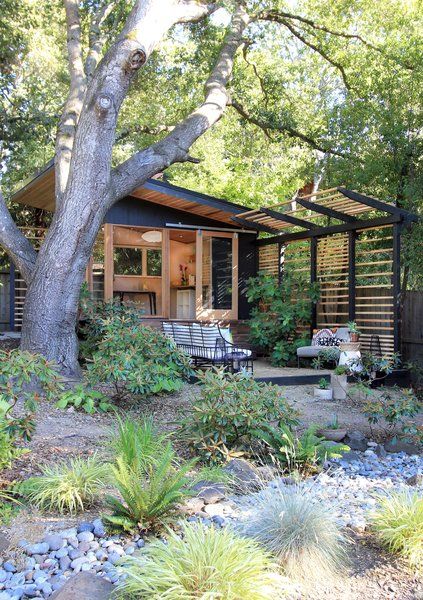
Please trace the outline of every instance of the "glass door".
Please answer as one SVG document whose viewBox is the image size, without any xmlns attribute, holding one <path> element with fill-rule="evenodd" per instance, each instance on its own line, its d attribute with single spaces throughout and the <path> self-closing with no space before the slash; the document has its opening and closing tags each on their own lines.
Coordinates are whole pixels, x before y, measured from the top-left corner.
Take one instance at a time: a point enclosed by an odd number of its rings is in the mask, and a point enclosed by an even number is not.
<svg viewBox="0 0 423 600">
<path fill-rule="evenodd" d="M 196 269 L 196 318 L 201 320 L 216 319 L 237 319 L 238 307 L 238 235 L 233 233 L 215 232 L 199 230 L 197 234 Z"/>
</svg>

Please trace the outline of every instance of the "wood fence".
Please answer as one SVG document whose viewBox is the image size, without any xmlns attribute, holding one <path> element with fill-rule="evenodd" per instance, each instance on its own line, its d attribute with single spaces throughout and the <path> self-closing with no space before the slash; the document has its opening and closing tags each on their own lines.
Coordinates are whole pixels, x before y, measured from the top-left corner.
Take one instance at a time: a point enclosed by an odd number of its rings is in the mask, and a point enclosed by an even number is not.
<svg viewBox="0 0 423 600">
<path fill-rule="evenodd" d="M 402 314 L 402 354 L 405 359 L 417 363 L 423 368 L 423 291 L 408 291 L 405 295 Z"/>
</svg>

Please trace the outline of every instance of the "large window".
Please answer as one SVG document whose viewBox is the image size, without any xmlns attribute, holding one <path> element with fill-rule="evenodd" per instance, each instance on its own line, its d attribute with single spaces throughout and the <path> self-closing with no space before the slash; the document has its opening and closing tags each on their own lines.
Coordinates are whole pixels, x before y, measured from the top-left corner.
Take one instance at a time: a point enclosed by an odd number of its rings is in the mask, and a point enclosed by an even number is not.
<svg viewBox="0 0 423 600">
<path fill-rule="evenodd" d="M 162 251 L 160 248 L 130 247 L 114 247 L 114 275 L 153 276 L 159 277 L 162 273 Z"/>
</svg>

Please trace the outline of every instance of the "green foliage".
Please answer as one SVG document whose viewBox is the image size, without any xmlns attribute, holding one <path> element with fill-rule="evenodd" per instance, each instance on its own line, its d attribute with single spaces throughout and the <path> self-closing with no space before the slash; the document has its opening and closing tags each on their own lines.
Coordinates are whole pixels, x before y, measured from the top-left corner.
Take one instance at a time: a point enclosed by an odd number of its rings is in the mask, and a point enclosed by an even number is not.
<svg viewBox="0 0 423 600">
<path fill-rule="evenodd" d="M 405 490 L 401 492 L 379 497 L 379 504 L 376 510 L 371 516 L 372 527 L 383 544 L 389 551 L 401 554 L 408 560 L 411 567 L 418 571 L 423 571 L 423 499 L 417 491 Z"/>
<path fill-rule="evenodd" d="M 157 540 L 148 545 L 141 555 L 127 558 L 120 570 L 127 576 L 120 586 L 121 598 L 148 598 L 152 600 L 163 598 L 170 600 L 187 600 L 220 598 L 226 600 L 277 600 L 285 596 L 282 579 L 277 573 L 270 556 L 254 541 L 237 537 L 234 533 L 227 529 L 208 528 L 201 524 L 182 524 L 180 536 L 170 530 L 167 543 Z"/>
<path fill-rule="evenodd" d="M 327 390 L 329 387 L 329 383 L 324 377 L 320 378 L 318 383 L 319 385 L 319 389 L 323 390 Z"/>
<path fill-rule="evenodd" d="M 111 436 L 111 447 L 115 456 L 121 456 L 126 464 L 133 467 L 138 468 L 138 462 L 142 468 L 146 468 L 149 463 L 154 462 L 161 453 L 167 441 L 168 434 L 160 433 L 154 425 L 152 418 L 145 418 L 141 421 L 128 417 L 124 419 L 117 416 L 117 431 L 113 430 Z"/>
<path fill-rule="evenodd" d="M 329 368 L 337 365 L 339 358 L 340 353 L 338 348 L 334 347 L 322 348 L 324 349 L 319 350 L 317 358 L 313 359 L 312 364 L 314 369 L 318 369 Z"/>
<path fill-rule="evenodd" d="M 299 327 L 310 323 L 312 304 L 317 302 L 320 296 L 319 283 L 310 283 L 293 275 L 288 270 L 279 284 L 274 276 L 262 272 L 256 278 L 250 278 L 248 282 L 247 297 L 250 303 L 259 304 L 251 310 L 252 317 L 250 321 L 250 336 L 252 343 L 270 354 L 271 361 L 277 365 L 283 365 L 293 358 L 298 347 L 306 344 L 307 340 L 302 337 L 298 338 L 296 333 Z"/>
<path fill-rule="evenodd" d="M 61 379 L 54 364 L 39 355 L 15 349 L 10 351 L 0 351 L 0 400 L 3 410 L 3 419 L 7 422 L 5 428 L 12 436 L 21 436 L 24 440 L 29 440 L 34 429 L 33 415 L 36 410 L 38 400 L 42 394 L 48 400 L 52 400 L 61 388 Z M 20 398 L 24 400 L 25 416 L 18 418 L 13 418 L 11 413 Z M 4 410 L 5 405 L 9 407 Z"/>
<path fill-rule="evenodd" d="M 79 384 L 74 387 L 62 393 L 59 399 L 56 403 L 56 407 L 63 409 L 65 409 L 72 406 L 78 409 L 81 409 L 87 413 L 92 414 L 98 411 L 102 412 L 106 412 L 112 408 L 112 404 L 108 402 L 108 398 L 100 392 L 91 388 L 84 384 Z"/>
<path fill-rule="evenodd" d="M 349 451 L 349 447 L 343 444 L 330 442 L 316 435 L 317 426 L 311 426 L 299 437 L 294 433 L 290 431 L 288 427 L 281 425 L 277 428 L 264 424 L 256 432 L 257 437 L 264 443 L 273 461 L 282 467 L 292 471 L 298 471 L 306 474 L 317 471 L 322 464 L 328 459 L 341 457 L 343 453 Z"/>
<path fill-rule="evenodd" d="M 103 518 L 112 529 L 132 532 L 137 530 L 158 530 L 168 523 L 174 520 L 178 503 L 190 493 L 190 480 L 187 474 L 193 467 L 195 460 L 180 465 L 170 442 L 165 443 L 165 436 L 158 436 L 150 420 L 132 425 L 129 420 L 119 422 L 118 433 L 111 442 L 117 455 L 111 469 L 112 482 L 119 493 L 119 499 L 110 495 L 106 497 L 106 502 L 113 512 Z"/>
<path fill-rule="evenodd" d="M 347 321 L 347 326 L 350 333 L 360 334 L 361 333 L 358 328 L 357 324 L 353 321 L 349 321 L 348 323 Z"/>
<path fill-rule="evenodd" d="M 157 330 L 139 324 L 139 316 L 134 316 L 134 311 L 125 307 L 119 312 L 106 319 L 100 319 L 98 323 L 100 339 L 97 344 L 88 365 L 88 376 L 92 383 L 109 383 L 114 386 L 116 400 L 122 399 L 130 393 L 143 396 L 179 391 L 191 373 L 189 357 L 179 350 L 172 341 Z"/>
<path fill-rule="evenodd" d="M 377 425 L 382 428 L 388 437 L 393 437 L 398 430 L 402 437 L 415 437 L 423 444 L 423 432 L 418 429 L 415 418 L 423 409 L 423 401 L 417 397 L 412 389 L 405 390 L 395 387 L 392 388 L 383 388 L 383 392 L 376 396 L 372 390 L 367 390 L 367 401 L 363 408 L 363 412 L 371 426 Z"/>
<path fill-rule="evenodd" d="M 99 492 L 107 480 L 110 467 L 102 462 L 95 454 L 87 458 L 74 458 L 67 462 L 60 462 L 42 467 L 42 476 L 32 477 L 17 485 L 17 491 L 31 503 L 42 509 L 54 512 L 74 514 L 85 510 L 91 506 L 98 500 Z"/>
<path fill-rule="evenodd" d="M 273 554 L 288 576 L 296 580 L 327 583 L 328 578 L 338 574 L 345 564 L 345 541 L 330 509 L 316 501 L 312 491 L 305 492 L 293 486 L 288 489 L 280 485 L 277 489 L 267 488 L 257 495 L 255 505 L 246 522 L 240 524 L 239 529 L 243 534 L 253 538 Z"/>
<path fill-rule="evenodd" d="M 198 375 L 201 385 L 200 394 L 194 398 L 182 422 L 182 434 L 196 451 L 207 461 L 218 462 L 229 457 L 242 454 L 242 449 L 248 448 L 254 438 L 254 431 L 264 423 L 273 422 L 286 424 L 290 426 L 297 422 L 297 414 L 282 397 L 280 387 L 256 381 L 251 377 L 242 373 L 229 374 L 222 370 L 208 370 L 204 373 Z"/>
</svg>

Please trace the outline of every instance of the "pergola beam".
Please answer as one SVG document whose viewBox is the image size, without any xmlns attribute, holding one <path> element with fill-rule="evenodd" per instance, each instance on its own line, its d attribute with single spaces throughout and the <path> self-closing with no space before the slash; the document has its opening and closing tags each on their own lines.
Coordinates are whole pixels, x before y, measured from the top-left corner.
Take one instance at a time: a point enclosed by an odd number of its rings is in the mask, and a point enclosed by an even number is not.
<svg viewBox="0 0 423 600">
<path fill-rule="evenodd" d="M 261 232 L 273 234 L 277 234 L 278 230 L 272 228 L 249 220 L 238 217 L 231 217 L 231 220 L 243 226 L 243 227 L 247 227 L 251 229 L 254 229 Z"/>
<path fill-rule="evenodd" d="M 380 217 L 364 221 L 358 220 L 353 222 L 324 227 L 319 227 L 311 230 L 291 233 L 280 234 L 271 238 L 259 239 L 256 243 L 260 246 L 278 243 L 283 243 L 291 241 L 306 239 L 317 236 L 317 237 L 331 235 L 337 233 L 342 233 L 350 231 L 361 230 L 402 222 L 402 217 L 397 215 L 392 215 L 387 217 Z"/>
<path fill-rule="evenodd" d="M 272 218 L 279 221 L 285 222 L 308 229 L 313 229 L 318 226 L 310 222 L 281 212 L 275 211 L 269 208 L 260 207 L 260 212 L 266 214 Z"/>
<path fill-rule="evenodd" d="M 311 202 L 301 197 L 298 197 L 294 200 L 305 208 L 324 215 L 346 222 L 353 222 L 358 220 L 352 216 L 329 207 L 317 204 L 315 202 Z"/>
<path fill-rule="evenodd" d="M 358 203 L 360 203 L 380 211 L 387 212 L 392 215 L 400 216 L 407 220 L 416 222 L 419 220 L 418 216 L 406 210 L 376 199 L 342 187 L 337 187 L 338 191 L 348 198 Z"/>
</svg>

